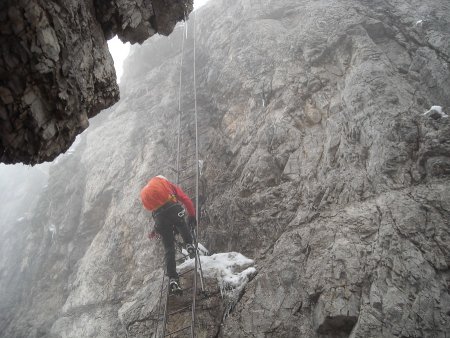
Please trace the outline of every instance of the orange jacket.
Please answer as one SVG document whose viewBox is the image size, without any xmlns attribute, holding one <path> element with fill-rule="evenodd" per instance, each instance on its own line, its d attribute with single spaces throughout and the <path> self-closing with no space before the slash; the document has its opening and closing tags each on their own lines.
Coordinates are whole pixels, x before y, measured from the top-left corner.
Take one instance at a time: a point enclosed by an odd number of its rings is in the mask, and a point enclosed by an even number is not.
<svg viewBox="0 0 450 338">
<path fill-rule="evenodd" d="M 195 209 L 193 204 L 189 197 L 183 192 L 181 188 L 161 176 L 156 176 L 151 179 L 146 186 L 142 189 L 140 194 L 142 202 L 145 208 L 151 211 L 154 211 L 168 202 L 177 202 L 178 200 L 185 206 L 189 216 L 195 216 Z"/>
</svg>

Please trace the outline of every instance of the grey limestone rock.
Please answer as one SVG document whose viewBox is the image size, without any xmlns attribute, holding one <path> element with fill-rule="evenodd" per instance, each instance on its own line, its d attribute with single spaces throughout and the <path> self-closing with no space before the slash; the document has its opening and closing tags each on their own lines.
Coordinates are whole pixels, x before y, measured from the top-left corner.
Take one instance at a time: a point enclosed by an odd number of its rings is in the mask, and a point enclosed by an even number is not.
<svg viewBox="0 0 450 338">
<path fill-rule="evenodd" d="M 352 337 L 447 337 L 450 330 L 449 266 L 450 262 L 450 125 L 447 118 L 434 119 L 423 114 L 433 106 L 450 107 L 449 31 L 449 1 L 305 1 L 212 0 L 195 14 L 198 112 L 201 123 L 200 156 L 203 161 L 202 186 L 205 190 L 199 240 L 214 252 L 238 251 L 257 261 L 257 274 L 245 288 L 228 316 L 221 316 L 226 309 L 215 299 L 204 318 L 208 330 L 198 329 L 204 336 L 227 337 Z M 179 26 L 169 38 L 156 36 L 131 52 L 121 84 L 122 99 L 113 108 L 95 118 L 72 155 L 65 155 L 50 168 L 48 192 L 43 191 L 34 220 L 21 224 L 17 233 L 7 235 L 21 250 L 14 256 L 11 246 L 2 247 L 2 255 L 14 257 L 13 261 L 2 260 L 1 304 L 11 304 L 10 308 L 1 308 L 0 330 L 11 337 L 141 337 L 154 333 L 154 317 L 162 269 L 162 246 L 145 238 L 151 221 L 140 205 L 139 192 L 149 177 L 160 174 L 174 180 L 181 40 L 186 28 Z M 186 119 L 193 111 L 193 14 L 188 24 L 183 60 L 181 103 Z M 183 125 L 183 145 L 192 149 L 192 131 L 188 122 Z M 58 227 L 54 237 L 48 229 L 49 220 Z"/>
</svg>

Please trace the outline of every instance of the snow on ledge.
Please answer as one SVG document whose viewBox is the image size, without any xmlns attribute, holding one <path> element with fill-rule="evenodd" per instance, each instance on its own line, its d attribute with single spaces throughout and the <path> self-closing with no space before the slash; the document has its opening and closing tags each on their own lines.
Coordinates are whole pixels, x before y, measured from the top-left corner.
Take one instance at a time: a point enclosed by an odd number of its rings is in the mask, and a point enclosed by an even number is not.
<svg viewBox="0 0 450 338">
<path fill-rule="evenodd" d="M 432 106 L 427 112 L 422 115 L 429 116 L 436 119 L 439 118 L 447 118 L 448 116 L 449 115 L 445 114 L 441 106 Z"/>
<path fill-rule="evenodd" d="M 200 256 L 201 264 L 203 272 L 203 276 L 207 278 L 216 278 L 223 296 L 231 296 L 231 292 L 233 294 L 240 293 L 251 278 L 257 272 L 254 266 L 254 260 L 250 259 L 239 253 L 235 252 L 228 252 L 226 253 L 219 253 L 208 256 Z M 179 271 L 194 267 L 194 259 L 189 259 L 177 267 Z"/>
</svg>

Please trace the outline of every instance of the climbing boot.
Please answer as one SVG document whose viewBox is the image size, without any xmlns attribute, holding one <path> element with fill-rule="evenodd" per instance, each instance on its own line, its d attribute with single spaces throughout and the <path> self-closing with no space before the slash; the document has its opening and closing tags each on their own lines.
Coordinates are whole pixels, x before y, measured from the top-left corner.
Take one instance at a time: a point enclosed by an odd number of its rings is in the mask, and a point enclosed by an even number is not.
<svg viewBox="0 0 450 338">
<path fill-rule="evenodd" d="M 180 286 L 179 280 L 176 278 L 170 278 L 169 281 L 169 289 L 171 294 L 181 294 L 182 292 L 182 290 Z"/>
<path fill-rule="evenodd" d="M 186 249 L 188 253 L 190 258 L 195 258 L 195 248 L 193 244 L 187 244 L 186 247 Z"/>
</svg>

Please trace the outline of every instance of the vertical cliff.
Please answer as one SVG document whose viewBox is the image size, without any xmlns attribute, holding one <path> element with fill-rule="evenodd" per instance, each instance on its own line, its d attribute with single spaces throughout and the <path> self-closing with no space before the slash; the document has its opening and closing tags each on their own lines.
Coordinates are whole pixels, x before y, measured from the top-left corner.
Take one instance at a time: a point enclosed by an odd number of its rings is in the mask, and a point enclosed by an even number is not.
<svg viewBox="0 0 450 338">
<path fill-rule="evenodd" d="M 447 117 L 429 108 L 439 105 L 448 114 L 450 107 L 450 26 L 448 1 L 292 1 L 212 0 L 196 14 L 196 46 L 198 109 L 201 124 L 201 157 L 204 162 L 203 180 L 207 193 L 200 240 L 213 252 L 239 251 L 256 260 L 258 275 L 247 285 L 239 302 L 218 327 L 218 337 L 444 337 L 449 330 L 450 198 L 450 125 Z M 0 329 L 9 337 L 144 337 L 154 332 L 155 311 L 162 272 L 162 246 L 157 242 L 150 242 L 144 237 L 150 222 L 137 196 L 148 178 L 159 173 L 173 179 L 175 159 L 181 36 L 187 34 L 183 63 L 181 102 L 184 113 L 193 112 L 193 28 L 192 15 L 187 28 L 179 26 L 170 37 L 155 37 L 130 52 L 121 86 L 121 100 L 105 114 L 99 114 L 71 154 L 65 155 L 50 167 L 49 184 L 40 200 L 33 219 L 19 228 L 14 237 L 21 249 L 11 261 L 2 261 L 1 305 Z"/>
</svg>

